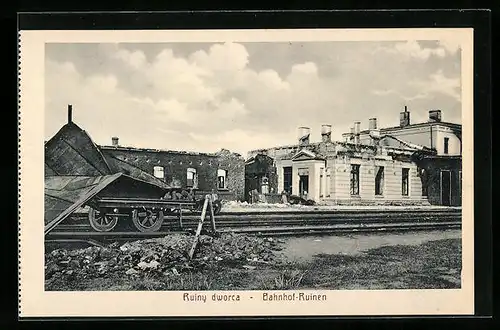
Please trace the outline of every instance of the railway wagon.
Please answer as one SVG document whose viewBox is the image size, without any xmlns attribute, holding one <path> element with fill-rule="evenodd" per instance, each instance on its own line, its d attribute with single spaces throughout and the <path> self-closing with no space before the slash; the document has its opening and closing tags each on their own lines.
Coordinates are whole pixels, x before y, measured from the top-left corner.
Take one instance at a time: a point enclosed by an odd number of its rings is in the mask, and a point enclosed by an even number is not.
<svg viewBox="0 0 500 330">
<path fill-rule="evenodd" d="M 184 211 L 197 213 L 202 211 L 204 205 L 206 193 L 200 192 L 175 189 L 165 189 L 163 196 L 142 197 L 120 196 L 112 195 L 96 196 L 85 204 L 89 205 L 88 219 L 91 226 L 95 231 L 104 232 L 112 231 L 116 227 L 119 222 L 127 221 L 133 225 L 135 229 L 141 232 L 154 232 L 159 230 L 164 222 L 166 217 L 170 216 L 176 218 L 180 217 Z M 222 206 L 222 201 L 218 198 L 217 194 L 211 193 L 213 211 L 215 215 L 220 213 Z"/>
</svg>

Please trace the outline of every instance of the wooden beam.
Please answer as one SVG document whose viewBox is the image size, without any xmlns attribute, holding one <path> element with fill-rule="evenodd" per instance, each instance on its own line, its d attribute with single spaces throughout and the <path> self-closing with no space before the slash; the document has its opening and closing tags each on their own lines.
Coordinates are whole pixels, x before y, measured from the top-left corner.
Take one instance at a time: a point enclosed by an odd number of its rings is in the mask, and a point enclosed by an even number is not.
<svg viewBox="0 0 500 330">
<path fill-rule="evenodd" d="M 178 205 L 180 206 L 179 209 L 179 219 L 178 217 L 179 223 L 179 227 L 182 231 L 183 227 L 182 218 L 182 205 Z"/>
<path fill-rule="evenodd" d="M 216 232 L 215 218 L 213 206 L 213 202 L 212 195 L 210 195 L 209 202 L 210 214 L 211 228 L 214 235 Z"/>
<path fill-rule="evenodd" d="M 205 196 L 205 201 L 203 206 L 202 213 L 200 219 L 195 236 L 194 242 L 188 255 L 189 256 L 189 260 L 191 260 L 194 254 L 199 238 L 203 224 L 205 218 L 208 205 L 209 199 L 208 195 Z"/>
</svg>

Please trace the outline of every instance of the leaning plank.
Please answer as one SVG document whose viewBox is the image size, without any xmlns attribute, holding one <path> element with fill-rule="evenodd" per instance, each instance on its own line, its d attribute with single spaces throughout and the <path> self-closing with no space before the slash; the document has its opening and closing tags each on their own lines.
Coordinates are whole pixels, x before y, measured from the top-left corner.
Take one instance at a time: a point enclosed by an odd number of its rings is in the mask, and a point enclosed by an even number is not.
<svg viewBox="0 0 500 330">
<path fill-rule="evenodd" d="M 180 231 L 181 230 L 183 229 L 183 225 L 182 210 L 182 205 L 179 205 L 179 216 L 178 218 Z"/>
<path fill-rule="evenodd" d="M 210 197 L 209 202 L 210 215 L 211 227 L 213 234 L 217 233 L 216 232 L 215 218 L 213 206 L 213 198 Z"/>
<path fill-rule="evenodd" d="M 195 236 L 195 238 L 192 246 L 188 256 L 189 256 L 189 260 L 191 260 L 194 254 L 195 249 L 198 242 L 201 231 L 206 214 L 208 203 L 208 196 L 206 196 L 202 211 L 202 213 L 200 219 Z"/>
</svg>

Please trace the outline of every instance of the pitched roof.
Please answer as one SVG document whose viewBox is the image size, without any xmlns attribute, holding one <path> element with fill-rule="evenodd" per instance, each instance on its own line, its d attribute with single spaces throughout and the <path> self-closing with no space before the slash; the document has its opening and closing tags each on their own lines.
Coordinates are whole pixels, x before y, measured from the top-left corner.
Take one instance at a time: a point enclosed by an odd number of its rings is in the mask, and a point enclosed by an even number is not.
<svg viewBox="0 0 500 330">
<path fill-rule="evenodd" d="M 45 143 L 45 175 L 50 176 L 54 175 L 73 176 L 77 175 L 82 176 L 103 176 L 121 172 L 136 178 L 165 188 L 169 187 L 165 182 L 129 163 L 123 161 L 113 156 L 109 149 L 104 149 L 93 142 L 93 141 L 86 131 L 80 128 L 77 124 L 71 122 L 64 125 L 50 140 Z M 139 151 L 147 149 L 136 149 Z"/>
<path fill-rule="evenodd" d="M 318 156 L 317 154 L 310 150 L 304 148 L 300 150 L 290 158 L 293 160 L 296 160 L 302 156 L 306 156 L 309 159 L 314 160 L 318 159 L 323 160 L 324 158 Z"/>
<path fill-rule="evenodd" d="M 391 139 L 396 141 L 400 144 L 406 147 L 401 149 L 408 149 L 421 150 L 432 150 L 428 148 L 427 147 L 409 142 L 399 138 L 392 135 L 386 134 L 387 135 L 383 135 L 378 138 L 380 140 L 382 140 L 386 138 Z"/>
<path fill-rule="evenodd" d="M 50 169 L 50 173 L 55 173 L 59 175 L 75 175 L 94 176 L 111 175 L 112 171 L 101 151 L 86 132 L 73 122 L 70 122 L 62 127 L 45 145 L 45 160 L 46 168 Z"/>
</svg>

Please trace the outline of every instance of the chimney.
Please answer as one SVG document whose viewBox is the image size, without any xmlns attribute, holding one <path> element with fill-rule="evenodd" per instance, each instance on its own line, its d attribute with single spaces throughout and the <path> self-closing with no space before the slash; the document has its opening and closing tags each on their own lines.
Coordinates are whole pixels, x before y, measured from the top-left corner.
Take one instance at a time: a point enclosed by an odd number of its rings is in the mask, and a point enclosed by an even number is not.
<svg viewBox="0 0 500 330">
<path fill-rule="evenodd" d="M 298 135 L 299 145 L 305 145 L 309 144 L 310 130 L 310 128 L 308 127 L 299 127 L 298 130 Z"/>
<path fill-rule="evenodd" d="M 347 142 L 353 141 L 354 139 L 355 134 L 354 131 L 355 133 L 354 129 L 355 131 L 354 127 L 350 127 L 350 133 L 346 141 Z"/>
<path fill-rule="evenodd" d="M 117 137 L 112 137 L 112 146 L 116 146 L 115 147 L 119 146 L 119 138 Z"/>
<path fill-rule="evenodd" d="M 377 118 L 370 118 L 369 121 L 369 129 L 372 130 L 377 129 Z"/>
<path fill-rule="evenodd" d="M 361 122 L 357 121 L 355 122 L 354 123 L 354 133 L 357 135 L 361 134 L 360 133 L 360 126 Z"/>
<path fill-rule="evenodd" d="M 404 127 L 410 125 L 410 113 L 407 109 L 407 107 L 405 104 L 405 108 L 404 112 L 401 112 L 400 115 L 400 127 Z"/>
<path fill-rule="evenodd" d="M 429 122 L 441 122 L 441 110 L 430 110 L 429 113 Z"/>
<path fill-rule="evenodd" d="M 72 105 L 69 104 L 68 107 L 68 114 L 67 112 L 68 118 L 68 123 L 72 123 Z"/>
<path fill-rule="evenodd" d="M 354 142 L 355 144 L 359 144 L 360 140 L 360 124 L 362 124 L 358 121 L 357 121 L 355 122 L 354 123 Z"/>
<path fill-rule="evenodd" d="M 326 125 L 322 125 L 321 130 L 322 142 L 331 142 L 331 134 L 332 126 L 330 125 L 324 124 Z"/>
</svg>

